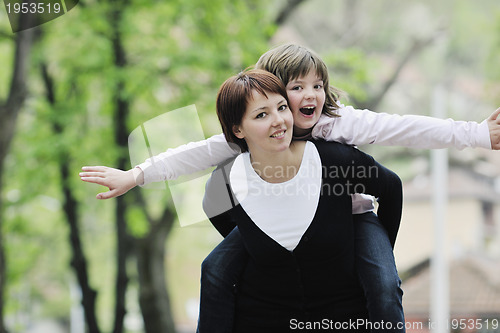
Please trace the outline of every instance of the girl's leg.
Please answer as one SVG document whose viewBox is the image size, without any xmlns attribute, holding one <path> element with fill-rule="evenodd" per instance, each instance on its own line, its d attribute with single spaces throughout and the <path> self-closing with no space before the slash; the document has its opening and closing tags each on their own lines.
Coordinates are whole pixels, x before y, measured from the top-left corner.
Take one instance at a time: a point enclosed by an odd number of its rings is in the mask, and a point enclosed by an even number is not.
<svg viewBox="0 0 500 333">
<path fill-rule="evenodd" d="M 353 215 L 355 234 L 356 268 L 367 300 L 367 307 L 369 314 L 371 332 L 405 332 L 404 322 L 404 315 L 402 305 L 402 298 L 403 292 L 400 287 L 401 281 L 398 275 L 396 267 L 392 248 L 386 231 L 375 213 L 370 212 L 368 213 Z"/>
<path fill-rule="evenodd" d="M 248 259 L 248 255 L 242 241 L 239 229 L 235 228 L 207 257 L 202 263 L 201 276 L 201 288 L 200 311 L 197 332 L 202 333 L 229 333 L 233 331 L 236 300 L 236 285 L 246 265 Z"/>
</svg>

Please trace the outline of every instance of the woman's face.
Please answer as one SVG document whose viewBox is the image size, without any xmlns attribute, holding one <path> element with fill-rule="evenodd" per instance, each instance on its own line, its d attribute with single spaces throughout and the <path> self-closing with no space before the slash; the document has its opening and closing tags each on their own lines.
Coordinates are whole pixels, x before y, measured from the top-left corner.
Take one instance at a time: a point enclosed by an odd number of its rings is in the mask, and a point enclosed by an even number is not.
<svg viewBox="0 0 500 333">
<path fill-rule="evenodd" d="M 307 75 L 298 78 L 291 81 L 286 85 L 286 89 L 294 121 L 294 131 L 297 136 L 308 134 L 312 129 L 312 128 L 318 121 L 321 115 L 325 101 L 326 96 L 324 88 L 324 84 L 322 79 L 318 77 L 315 71 L 311 70 Z"/>
<path fill-rule="evenodd" d="M 289 146 L 292 139 L 293 117 L 286 100 L 282 95 L 274 93 L 266 93 L 267 97 L 254 90 L 251 97 L 248 101 L 248 104 L 240 125 L 233 128 L 234 134 L 239 138 L 245 140 L 251 153 L 255 153 L 258 151 L 274 153 L 286 150 Z"/>
</svg>

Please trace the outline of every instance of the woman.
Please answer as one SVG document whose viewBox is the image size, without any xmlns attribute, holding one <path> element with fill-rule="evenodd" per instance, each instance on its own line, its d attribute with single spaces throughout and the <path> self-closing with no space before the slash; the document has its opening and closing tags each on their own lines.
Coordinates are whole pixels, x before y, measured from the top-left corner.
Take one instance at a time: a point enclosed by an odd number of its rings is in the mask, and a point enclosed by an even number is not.
<svg viewBox="0 0 500 333">
<path fill-rule="evenodd" d="M 292 141 L 293 118 L 288 106 L 286 91 L 282 83 L 273 74 L 253 69 L 231 78 L 222 85 L 217 98 L 217 113 L 227 140 L 238 144 L 244 153 L 236 158 L 229 175 L 231 189 L 236 199 L 235 206 L 229 213 L 238 226 L 249 258 L 239 282 L 234 332 L 281 332 L 307 328 L 369 331 L 365 299 L 354 269 L 354 243 L 351 194 L 357 192 L 379 196 L 379 218 L 384 221 L 398 224 L 401 209 L 387 209 L 385 202 L 400 201 L 401 189 L 391 184 L 400 184 L 397 176 L 377 163 L 369 156 L 351 147 L 335 143 Z"/>
</svg>

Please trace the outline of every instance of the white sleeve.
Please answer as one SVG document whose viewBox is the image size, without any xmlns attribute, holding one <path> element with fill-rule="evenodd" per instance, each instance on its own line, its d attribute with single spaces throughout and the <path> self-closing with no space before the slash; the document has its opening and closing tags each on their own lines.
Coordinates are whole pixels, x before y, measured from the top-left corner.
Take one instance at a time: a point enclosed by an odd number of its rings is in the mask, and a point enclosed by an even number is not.
<svg viewBox="0 0 500 333">
<path fill-rule="evenodd" d="M 359 110 L 352 107 L 341 105 L 338 111 L 341 117 L 330 117 L 322 115 L 320 119 L 313 129 L 312 136 L 330 141 L 335 141 L 352 145 L 377 144 L 391 146 L 401 146 L 415 148 L 433 149 L 453 147 L 460 149 L 468 147 L 474 148 L 479 147 L 491 149 L 490 136 L 486 120 L 479 124 L 471 121 L 455 121 L 451 119 L 440 119 L 431 117 L 415 115 L 400 115 L 374 112 L 367 110 Z"/>
<path fill-rule="evenodd" d="M 144 185 L 155 182 L 175 179 L 180 176 L 204 170 L 217 165 L 239 154 L 240 150 L 236 145 L 227 143 L 224 134 L 220 134 L 198 142 L 193 142 L 174 148 L 169 149 L 164 152 L 150 158 L 143 163 L 136 165 L 144 172 Z"/>
</svg>

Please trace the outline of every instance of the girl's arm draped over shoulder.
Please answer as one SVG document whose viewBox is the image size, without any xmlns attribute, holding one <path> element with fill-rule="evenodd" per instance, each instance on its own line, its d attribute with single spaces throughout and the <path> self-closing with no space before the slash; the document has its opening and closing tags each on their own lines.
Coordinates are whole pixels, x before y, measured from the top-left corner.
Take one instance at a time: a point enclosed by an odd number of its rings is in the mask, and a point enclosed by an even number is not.
<svg viewBox="0 0 500 333">
<path fill-rule="evenodd" d="M 144 177 L 144 183 L 139 185 L 144 185 L 155 182 L 175 179 L 180 176 L 204 170 L 217 165 L 239 154 L 240 152 L 236 145 L 229 144 L 222 133 L 201 141 L 189 143 L 176 148 L 172 148 L 148 159 L 143 163 L 137 166 L 143 171 Z"/>
<path fill-rule="evenodd" d="M 453 147 L 460 149 L 468 147 L 480 147 L 488 149 L 499 149 L 500 147 L 493 146 L 489 134 L 493 133 L 490 119 L 493 115 L 479 124 L 475 122 L 457 121 L 450 119 L 444 120 L 425 116 L 378 113 L 367 110 L 359 110 L 352 107 L 342 105 L 337 112 L 342 116 L 331 118 L 323 115 L 312 131 L 312 137 L 354 145 L 375 144 L 394 146 L 402 146 L 414 148 L 433 149 Z"/>
</svg>

